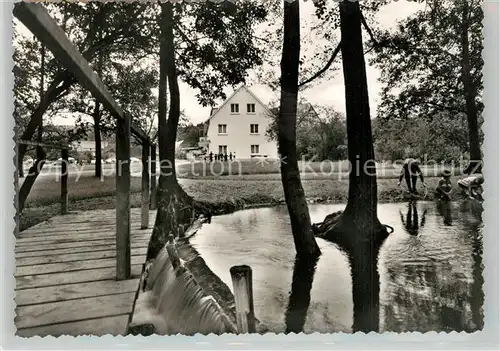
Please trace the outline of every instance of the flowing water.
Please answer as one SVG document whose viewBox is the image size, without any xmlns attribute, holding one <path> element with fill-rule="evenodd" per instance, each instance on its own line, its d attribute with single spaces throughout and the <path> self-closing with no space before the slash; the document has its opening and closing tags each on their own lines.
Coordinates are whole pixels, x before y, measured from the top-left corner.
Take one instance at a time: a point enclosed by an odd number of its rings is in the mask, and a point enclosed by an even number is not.
<svg viewBox="0 0 500 351">
<path fill-rule="evenodd" d="M 222 309 L 212 297 L 205 295 L 191 274 L 182 266 L 174 269 L 165 247 L 150 267 L 147 277 L 145 291 L 140 293 L 136 302 L 132 325 L 149 324 L 154 324 L 156 334 L 165 335 L 171 335 L 179 333 L 183 335 L 192 335 L 199 333 L 206 335 L 211 333 L 218 334 L 235 331 Z"/>
<path fill-rule="evenodd" d="M 392 226 L 395 230 L 384 243 L 379 253 L 380 291 L 380 331 L 472 331 L 482 327 L 482 280 L 481 247 L 482 237 L 481 206 L 477 203 L 469 201 L 458 203 L 438 203 L 421 201 L 411 205 L 406 203 L 382 204 L 378 206 L 378 217 L 382 223 Z M 232 284 L 229 270 L 231 266 L 245 264 L 252 267 L 253 274 L 254 303 L 256 316 L 273 332 L 285 332 L 285 317 L 290 297 L 294 268 L 295 252 L 289 217 L 286 207 L 280 207 L 252 209 L 212 218 L 211 224 L 204 225 L 190 241 L 213 271 L 232 289 Z M 312 287 L 305 284 L 294 284 L 294 296 L 308 296 L 306 289 L 310 289 L 310 301 L 303 328 L 304 332 L 351 332 L 353 309 L 350 268 L 347 257 L 332 243 L 321 239 L 317 239 L 322 252 L 313 275 L 302 279 L 312 279 Z M 344 205 L 322 205 L 310 205 L 310 211 L 313 222 L 320 222 L 330 213 L 343 209 Z"/>
</svg>

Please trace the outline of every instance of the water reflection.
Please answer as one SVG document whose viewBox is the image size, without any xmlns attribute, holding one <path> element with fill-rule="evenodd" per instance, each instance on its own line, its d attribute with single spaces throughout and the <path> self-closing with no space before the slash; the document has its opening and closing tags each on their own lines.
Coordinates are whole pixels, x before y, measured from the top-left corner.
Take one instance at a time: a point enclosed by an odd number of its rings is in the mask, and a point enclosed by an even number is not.
<svg viewBox="0 0 500 351">
<path fill-rule="evenodd" d="M 399 211 L 402 224 L 408 234 L 413 235 L 418 235 L 419 231 L 419 227 L 423 227 L 425 224 L 425 220 L 427 211 L 426 207 L 424 210 L 420 222 L 418 213 L 417 202 L 415 201 L 409 201 L 408 206 L 406 217 L 406 221 L 401 211 Z"/>
<path fill-rule="evenodd" d="M 443 221 L 444 225 L 449 226 L 453 225 L 452 212 L 452 202 L 447 200 L 439 200 L 441 201 L 437 201 L 437 207 L 439 214 L 443 217 Z"/>
<path fill-rule="evenodd" d="M 410 204 L 404 203 L 379 205 L 378 214 L 381 222 L 394 227 L 395 231 L 386 240 L 380 250 L 378 268 L 380 279 L 380 330 L 400 332 L 409 331 L 473 331 L 482 327 L 482 239 L 481 204 L 469 201 L 448 203 L 442 206 L 431 202 L 420 201 Z M 252 267 L 254 275 L 254 299 L 256 316 L 273 332 L 299 331 L 328 333 L 337 332 L 352 332 L 353 318 L 353 297 L 350 261 L 333 243 L 317 239 L 322 253 L 314 269 L 296 260 L 288 213 L 285 206 L 241 211 L 227 216 L 214 217 L 212 224 L 203 226 L 199 233 L 190 240 L 210 267 L 228 286 L 232 286 L 229 269 L 233 265 L 246 264 Z M 327 214 L 343 209 L 344 205 L 311 205 L 310 210 L 312 222 L 322 221 Z M 408 227 L 414 233 L 416 228 L 417 235 L 408 235 Z"/>
<path fill-rule="evenodd" d="M 294 332 L 295 333 L 299 333 L 303 331 L 311 298 L 311 292 L 314 276 L 316 271 L 316 267 L 319 257 L 307 258 L 296 256 L 293 273 L 290 297 L 285 316 L 286 333 Z"/>
</svg>

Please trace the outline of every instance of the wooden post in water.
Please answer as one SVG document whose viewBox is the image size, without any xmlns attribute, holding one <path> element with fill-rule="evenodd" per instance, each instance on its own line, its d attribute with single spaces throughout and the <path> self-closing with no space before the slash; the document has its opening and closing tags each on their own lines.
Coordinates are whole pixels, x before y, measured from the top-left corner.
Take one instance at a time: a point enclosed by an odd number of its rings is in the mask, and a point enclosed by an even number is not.
<svg viewBox="0 0 500 351">
<path fill-rule="evenodd" d="M 156 175 L 156 169 L 157 171 L 156 162 L 156 146 L 155 144 L 151 144 L 151 166 L 150 164 L 151 170 L 151 184 L 150 205 L 150 209 L 154 211 L 157 207 L 157 191 L 156 182 L 157 184 Z"/>
<path fill-rule="evenodd" d="M 169 243 L 166 246 L 166 247 L 169 257 L 170 260 L 174 270 L 176 270 L 180 265 L 180 259 L 178 255 L 177 251 L 175 247 L 175 244 Z"/>
<path fill-rule="evenodd" d="M 149 163 L 150 147 L 149 142 L 143 141 L 142 148 L 142 184 L 141 219 L 141 229 L 147 229 L 149 225 L 149 206 L 150 186 Z"/>
<path fill-rule="evenodd" d="M 68 214 L 68 182 L 69 172 L 68 168 L 69 164 L 69 150 L 64 147 L 61 151 L 62 162 L 61 163 L 61 201 L 60 199 L 61 205 L 61 214 Z"/>
<path fill-rule="evenodd" d="M 116 268 L 117 280 L 125 280 L 130 278 L 131 274 L 130 222 L 130 120 L 129 116 L 125 116 L 125 118 L 117 120 L 116 139 Z"/>
<path fill-rule="evenodd" d="M 237 325 L 239 333 L 255 333 L 256 331 L 254 311 L 253 300 L 252 275 L 251 267 L 244 265 L 234 266 L 230 268 L 230 272 L 232 280 L 235 300 Z"/>
</svg>

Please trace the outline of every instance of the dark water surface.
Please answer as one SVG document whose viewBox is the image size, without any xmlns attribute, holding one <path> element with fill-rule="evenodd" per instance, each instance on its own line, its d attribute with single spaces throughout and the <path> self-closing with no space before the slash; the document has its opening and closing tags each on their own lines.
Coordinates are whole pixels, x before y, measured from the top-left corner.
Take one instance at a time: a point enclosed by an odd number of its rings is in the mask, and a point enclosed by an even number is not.
<svg viewBox="0 0 500 351">
<path fill-rule="evenodd" d="M 395 230 L 382 246 L 379 257 L 380 287 L 380 321 L 381 331 L 472 331 L 482 327 L 481 305 L 482 301 L 482 237 L 481 206 L 476 202 L 447 203 L 421 202 L 414 205 L 403 203 L 379 205 L 378 216 L 382 223 L 392 226 Z M 256 316 L 273 332 L 285 332 L 285 317 L 291 291 L 295 252 L 289 217 L 286 206 L 245 210 L 228 215 L 212 218 L 211 224 L 204 225 L 191 241 L 213 271 L 232 289 L 232 284 L 229 270 L 231 266 L 245 264 L 251 266 L 253 271 L 254 304 Z M 351 332 L 353 309 L 350 269 L 347 257 L 333 243 L 317 238 L 322 254 L 317 264 L 310 294 L 310 302 L 304 326 L 304 332 Z M 343 209 L 345 205 L 310 205 L 310 211 L 313 222 L 321 222 L 327 214 Z M 295 291 L 295 295 L 300 294 L 308 292 Z"/>
</svg>

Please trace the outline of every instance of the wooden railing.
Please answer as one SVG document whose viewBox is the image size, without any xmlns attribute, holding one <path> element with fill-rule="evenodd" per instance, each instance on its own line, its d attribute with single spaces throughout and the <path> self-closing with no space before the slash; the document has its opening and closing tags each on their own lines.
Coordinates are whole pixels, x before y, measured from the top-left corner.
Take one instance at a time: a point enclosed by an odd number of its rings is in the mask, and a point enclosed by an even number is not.
<svg viewBox="0 0 500 351">
<path fill-rule="evenodd" d="M 101 79 L 93 70 L 86 59 L 68 38 L 63 30 L 49 14 L 43 5 L 35 3 L 19 2 L 14 5 L 13 13 L 53 54 L 58 61 L 75 77 L 82 86 L 90 91 L 117 121 L 116 134 L 116 253 L 117 260 L 116 265 L 117 280 L 131 279 L 130 222 L 130 139 L 131 133 L 135 134 L 141 141 L 143 149 L 143 166 L 148 164 L 144 159 L 146 154 L 156 155 L 155 147 L 147 135 L 136 125 L 132 123 L 130 115 L 123 111 L 116 101 L 111 95 L 108 89 Z M 155 188 L 156 189 L 155 161 L 151 165 L 151 184 L 153 189 L 150 203 L 147 202 L 150 197 L 148 182 L 146 178 L 150 177 L 148 167 L 143 167 L 142 180 L 142 218 L 141 227 L 145 228 L 149 225 L 146 207 L 156 208 Z M 65 194 L 67 204 L 67 190 Z"/>
</svg>

